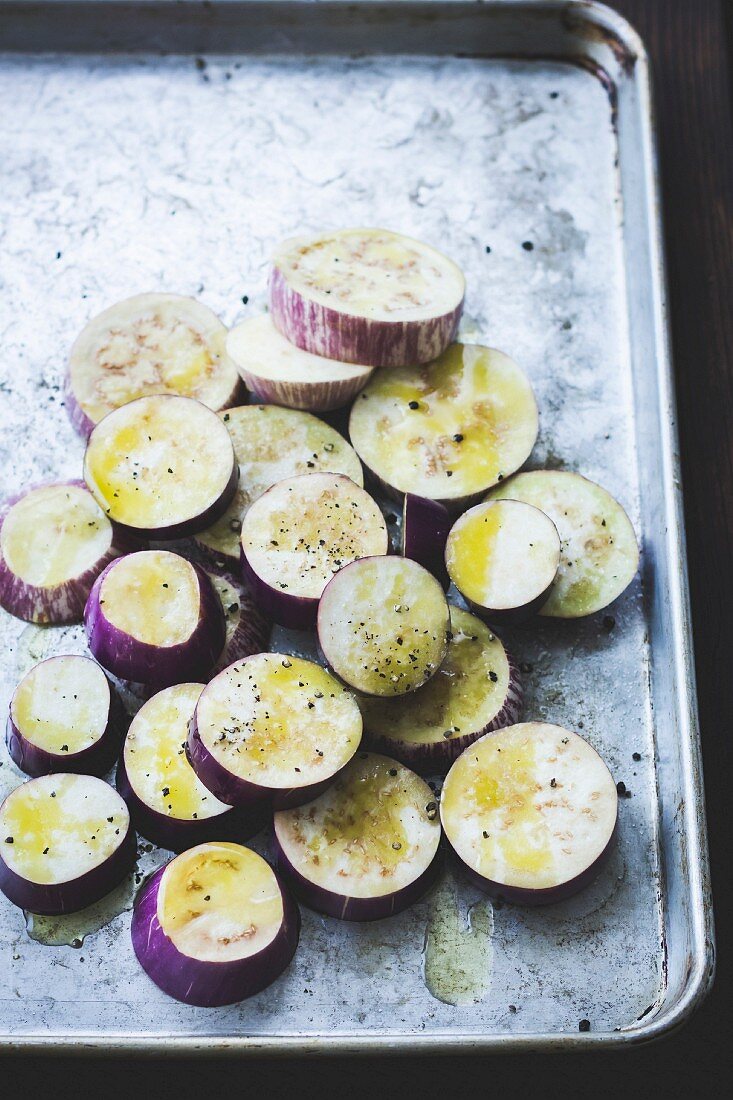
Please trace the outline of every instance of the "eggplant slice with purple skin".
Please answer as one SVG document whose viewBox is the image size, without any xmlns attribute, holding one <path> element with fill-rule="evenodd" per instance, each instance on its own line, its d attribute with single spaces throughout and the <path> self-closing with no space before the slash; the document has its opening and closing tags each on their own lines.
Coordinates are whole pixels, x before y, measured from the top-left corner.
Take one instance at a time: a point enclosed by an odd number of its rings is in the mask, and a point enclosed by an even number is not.
<svg viewBox="0 0 733 1100">
<path fill-rule="evenodd" d="M 226 624 L 226 641 L 222 652 L 212 671 L 212 675 L 238 660 L 265 651 L 268 647 L 272 624 L 261 612 L 255 601 L 250 588 L 245 582 L 225 569 L 205 564 L 203 568 L 219 597 L 224 612 Z"/>
<path fill-rule="evenodd" d="M 364 387 L 373 373 L 373 367 L 343 362 L 313 354 L 288 341 L 276 328 L 267 313 L 241 322 L 231 330 L 227 339 L 227 350 L 247 387 L 260 400 L 295 409 L 316 412 L 328 412 L 348 404 Z"/>
<path fill-rule="evenodd" d="M 485 734 L 517 722 L 522 708 L 523 694 L 519 670 L 499 638 L 477 617 L 455 606 L 450 606 L 451 635 L 446 657 L 436 675 L 412 694 L 388 698 L 364 697 L 360 699 L 365 741 L 371 749 L 394 757 L 421 774 L 432 775 L 445 772 L 467 746 Z"/>
<path fill-rule="evenodd" d="M 269 816 L 266 811 L 246 814 L 218 800 L 200 781 L 191 767 L 185 751 L 189 725 L 203 688 L 201 684 L 185 683 L 170 687 L 156 694 L 145 703 L 132 720 L 117 769 L 116 786 L 129 808 L 135 827 L 142 836 L 163 848 L 178 852 L 207 841 L 216 840 L 245 841 L 261 830 Z"/>
<path fill-rule="evenodd" d="M 538 470 L 520 474 L 493 490 L 486 499 L 523 501 L 544 511 L 556 525 L 562 544 L 558 573 L 547 599 L 538 612 L 543 616 L 568 619 L 590 615 L 608 606 L 626 589 L 636 575 L 639 564 L 639 547 L 633 527 L 624 509 L 604 488 L 578 474 L 567 471 Z"/>
<path fill-rule="evenodd" d="M 31 779 L 10 793 L 0 807 L 0 889 L 13 904 L 37 914 L 59 915 L 78 911 L 98 901 L 118 885 L 135 864 L 136 841 L 128 809 L 120 795 L 103 780 L 87 775 L 60 773 Z"/>
<path fill-rule="evenodd" d="M 138 398 L 109 413 L 91 432 L 84 458 L 84 478 L 92 494 L 110 520 L 136 536 L 162 541 L 184 538 L 208 527 L 223 515 L 236 493 L 239 472 L 230 435 L 222 419 L 203 404 L 190 398 L 166 395 Z"/>
<path fill-rule="evenodd" d="M 443 503 L 454 515 L 481 499 L 485 491 L 518 469 L 530 455 L 538 434 L 538 408 L 529 380 L 517 363 L 500 351 L 478 345 L 454 343 L 433 363 L 377 372 L 353 404 L 349 422 L 349 438 L 359 457 L 387 494 L 400 501 L 406 492 Z"/>
<path fill-rule="evenodd" d="M 454 338 L 463 309 L 465 281 L 461 270 L 443 254 L 422 242 L 379 228 L 352 228 L 312 237 L 286 240 L 276 251 L 270 277 L 270 311 L 274 324 L 289 342 L 318 356 L 374 367 L 394 367 L 423 363 L 436 358 Z"/>
<path fill-rule="evenodd" d="M 461 516 L 452 527 L 445 547 L 445 559 L 450 577 L 457 589 L 479 616 L 497 624 L 503 622 L 517 624 L 527 620 L 544 605 L 557 575 L 561 551 L 560 537 L 553 521 L 541 510 L 527 503 L 511 500 L 496 500 L 476 505 Z"/>
<path fill-rule="evenodd" d="M 112 560 L 142 545 L 111 523 L 82 480 L 37 485 L 8 500 L 0 511 L 0 605 L 18 618 L 40 624 L 62 624 L 81 621 L 86 601 L 95 579 Z"/>
<path fill-rule="evenodd" d="M 100 666 L 90 658 L 82 655 L 61 655 L 47 659 L 34 666 L 18 684 L 11 700 L 6 731 L 6 741 L 11 758 L 22 771 L 33 777 L 61 772 L 77 773 L 101 776 L 111 768 L 118 756 L 129 720 L 119 696 Z"/>
<path fill-rule="evenodd" d="M 418 690 L 436 674 L 446 655 L 450 630 L 449 610 L 444 591 L 436 578 L 419 564 L 406 557 L 364 557 L 339 570 L 325 588 L 318 609 L 317 625 L 319 644 L 329 666 L 344 683 L 363 695 L 396 696 Z"/>
<path fill-rule="evenodd" d="M 264 990 L 287 968 L 296 950 L 300 931 L 300 914 L 297 906 L 268 863 L 256 853 L 236 843 L 212 842 L 189 849 L 158 870 L 142 887 L 135 901 L 131 928 L 132 944 L 139 963 L 153 982 L 168 995 L 191 1006 L 214 1007 L 235 1003 Z"/>
<path fill-rule="evenodd" d="M 556 725 L 532 722 L 509 726 L 472 743 L 454 763 L 443 785 L 440 810 L 446 837 L 470 880 L 481 888 L 520 905 L 539 905 L 563 900 L 587 885 L 601 869 L 612 849 L 616 832 L 618 800 L 616 787 L 607 766 L 593 747 L 577 734 Z"/>
<path fill-rule="evenodd" d="M 275 837 L 278 867 L 298 898 L 311 909 L 345 920 L 360 921 L 380 919 L 402 911 L 418 899 L 434 881 L 439 867 L 440 826 L 436 799 L 426 782 L 395 760 L 372 753 L 359 753 L 328 791 L 310 804 L 275 814 Z"/>
<path fill-rule="evenodd" d="M 85 629 L 90 651 L 102 666 L 117 677 L 158 689 L 186 681 L 204 681 L 222 654 L 226 639 L 226 627 L 223 607 L 211 580 L 201 567 L 168 550 L 150 550 L 128 555 L 109 565 L 93 585 L 85 612 Z"/>
<path fill-rule="evenodd" d="M 258 604 L 267 615 L 281 625 L 295 629 L 307 629 L 315 626 L 320 596 L 334 573 L 355 560 L 369 556 L 386 554 L 388 547 L 387 527 L 379 507 L 369 494 L 344 475 L 325 473 L 309 473 L 277 483 L 258 498 L 247 511 L 242 524 L 242 570 Z"/>
<path fill-rule="evenodd" d="M 321 471 L 345 474 L 358 486 L 363 487 L 363 468 L 355 452 L 337 430 L 307 412 L 270 405 L 249 405 L 228 409 L 221 417 L 231 437 L 239 470 L 239 485 L 232 501 L 223 515 L 210 527 L 194 536 L 195 545 L 213 561 L 238 571 L 240 562 L 240 535 L 242 518 L 250 504 L 277 482 L 302 474 Z"/>
<path fill-rule="evenodd" d="M 90 320 L 72 346 L 65 386 L 66 408 L 73 425 L 86 438 L 97 422 L 114 409 L 140 397 L 168 393 L 197 399 L 216 412 L 236 403 L 245 391 L 235 366 L 225 351 L 226 328 L 212 311 L 196 300 L 176 294 L 146 293 L 118 302 Z"/>
<path fill-rule="evenodd" d="M 363 732 L 361 715 L 355 697 L 319 665 L 305 659 L 266 652 L 240 661 L 218 674 L 205 688 L 197 704 L 188 739 L 188 756 L 198 777 L 221 801 L 237 807 L 269 803 L 278 808 L 299 805 L 312 799 L 329 786 L 358 750 Z"/>
<path fill-rule="evenodd" d="M 445 546 L 451 526 L 449 512 L 441 503 L 407 493 L 403 499 L 401 538 L 401 556 L 412 559 L 430 571 L 439 581 L 445 590 L 449 589 L 450 582 L 445 561 Z"/>
</svg>

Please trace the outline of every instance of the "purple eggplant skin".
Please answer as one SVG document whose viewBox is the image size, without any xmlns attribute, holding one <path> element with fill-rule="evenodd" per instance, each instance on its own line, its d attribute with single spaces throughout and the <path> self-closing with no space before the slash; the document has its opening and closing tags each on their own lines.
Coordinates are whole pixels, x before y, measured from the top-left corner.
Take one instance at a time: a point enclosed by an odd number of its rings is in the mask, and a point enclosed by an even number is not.
<svg viewBox="0 0 733 1100">
<path fill-rule="evenodd" d="M 211 581 L 201 566 L 191 563 L 198 576 L 200 597 L 198 624 L 186 641 L 170 647 L 158 646 L 140 641 L 124 633 L 107 619 L 100 601 L 100 591 L 107 574 L 114 566 L 114 561 L 99 576 L 93 586 L 86 604 L 84 619 L 85 630 L 90 651 L 102 667 L 121 679 L 143 684 L 157 690 L 183 682 L 205 682 L 211 670 L 221 655 L 226 639 L 225 617 L 221 602 Z"/>
<path fill-rule="evenodd" d="M 242 577 L 251 590 L 254 600 L 263 614 L 274 622 L 286 628 L 300 630 L 312 630 L 316 622 L 319 600 L 314 597 L 302 597 L 277 590 L 258 576 L 252 568 L 242 545 L 240 553 L 240 561 Z"/>
<path fill-rule="evenodd" d="M 264 828 L 271 818 L 268 806 L 255 806 L 252 811 L 246 812 L 233 807 L 228 811 L 212 817 L 199 820 L 177 819 L 161 813 L 145 803 L 132 788 L 124 763 L 124 758 L 120 755 L 116 772 L 116 789 L 126 803 L 136 830 L 141 836 L 162 848 L 178 853 L 200 844 L 212 841 L 229 841 L 242 843 L 252 838 Z"/>
<path fill-rule="evenodd" d="M 80 404 L 72 387 L 70 374 L 67 370 L 64 381 L 64 399 L 66 412 L 73 427 L 83 439 L 87 441 L 96 424 L 84 411 Z M 216 409 L 212 411 L 220 412 L 246 402 L 247 392 L 243 379 L 238 378 L 234 388 L 226 402 L 220 409 Z"/>
<path fill-rule="evenodd" d="M 54 773 L 86 774 L 101 777 L 110 770 L 119 756 L 130 721 L 129 717 L 115 688 L 108 680 L 110 692 L 110 703 L 106 727 L 101 736 L 93 744 L 78 752 L 58 754 L 47 751 L 27 740 L 12 718 L 12 702 L 6 726 L 6 743 L 9 754 L 18 768 L 32 778 Z"/>
<path fill-rule="evenodd" d="M 524 690 L 520 670 L 512 655 L 506 651 L 509 668 L 509 681 L 504 704 L 491 721 L 482 728 L 468 731 L 458 736 L 424 744 L 397 741 L 370 730 L 365 719 L 364 734 L 364 744 L 372 751 L 392 757 L 422 776 L 445 775 L 452 764 L 468 746 L 483 736 L 519 722 L 524 703 Z"/>
<path fill-rule="evenodd" d="M 403 507 L 406 492 L 398 489 L 385 480 L 364 462 L 364 458 L 359 454 L 364 472 L 365 486 L 371 495 L 382 496 L 388 500 Z M 490 486 L 469 494 L 454 498 L 437 498 L 432 502 L 444 507 L 447 511 L 452 524 L 462 513 L 485 499 L 487 492 L 494 486 Z M 346 438 L 351 441 L 350 433 Z M 426 500 L 433 498 L 420 498 Z"/>
<path fill-rule="evenodd" d="M 55 916 L 76 912 L 93 904 L 112 891 L 133 868 L 137 857 L 137 843 L 134 829 L 131 822 L 121 842 L 108 859 L 77 878 L 56 884 L 40 884 L 31 882 L 10 869 L 0 854 L 0 890 L 15 905 L 36 914 Z"/>
<path fill-rule="evenodd" d="M 219 763 L 202 742 L 196 723 L 196 712 L 190 722 L 186 753 L 189 762 L 204 786 L 222 802 L 233 807 L 256 810 L 257 807 L 271 807 L 275 809 L 290 809 L 311 802 L 327 790 L 339 775 L 342 769 L 315 783 L 285 789 L 264 787 L 234 775 Z"/>
<path fill-rule="evenodd" d="M 403 503 L 402 546 L 402 556 L 414 560 L 424 567 L 436 577 L 446 592 L 451 584 L 445 561 L 445 548 L 451 525 L 451 520 L 447 509 L 443 504 L 406 492 Z"/>
<path fill-rule="evenodd" d="M 217 565 L 203 564 L 206 574 L 220 578 L 227 582 L 238 594 L 240 617 L 232 635 L 227 642 L 218 660 L 211 673 L 212 676 L 237 661 L 267 650 L 272 627 L 271 621 L 261 612 L 250 590 L 250 586 L 228 569 Z"/>
<path fill-rule="evenodd" d="M 523 626 L 529 623 L 535 617 L 547 600 L 555 582 L 554 577 L 552 582 L 536 597 L 526 604 L 516 607 L 500 609 L 490 609 L 477 604 L 460 593 L 470 609 L 475 615 L 490 626 L 499 628 Z"/>
<path fill-rule="evenodd" d="M 310 881 L 297 870 L 286 856 L 280 844 L 275 821 L 273 845 L 277 867 L 297 898 L 307 907 L 320 913 L 346 921 L 365 922 L 383 919 L 401 912 L 419 900 L 435 882 L 440 872 L 443 861 L 442 845 L 439 846 L 431 863 L 417 878 L 399 890 L 382 896 L 362 898 L 345 896 L 326 889 Z"/>
<path fill-rule="evenodd" d="M 454 339 L 463 310 L 463 300 L 442 316 L 419 321 L 384 321 L 349 315 L 322 305 L 306 298 L 290 287 L 281 270 L 273 265 L 270 276 L 269 287 L 270 311 L 274 325 L 290 342 L 303 349 L 326 358 L 375 367 L 395 367 L 421 364 L 437 358 Z"/>
<path fill-rule="evenodd" d="M 352 379 L 316 383 L 305 380 L 298 382 L 290 382 L 265 379 L 240 367 L 241 374 L 256 403 L 272 404 L 315 413 L 331 412 L 347 406 L 365 386 L 369 380 L 369 375 Z"/>
<path fill-rule="evenodd" d="M 144 548 L 141 540 L 113 523 L 112 528 L 112 539 L 109 549 L 96 565 L 76 577 L 53 588 L 49 588 L 30 585 L 14 574 L 8 566 L 0 548 L 0 606 L 19 619 L 38 624 L 64 624 L 82 621 L 85 603 L 96 578 L 109 563 L 125 554 Z M 63 482 L 37 483 L 8 499 L 0 510 L 0 534 L 6 516 L 14 504 L 34 490 L 49 485 L 67 485 L 88 490 L 85 481 L 78 479 L 69 479 Z"/>
<path fill-rule="evenodd" d="M 526 907 L 536 907 L 561 902 L 571 897 L 586 887 L 596 878 L 608 861 L 616 845 L 618 830 L 618 817 L 616 817 L 613 831 L 604 849 L 589 866 L 573 878 L 555 886 L 537 889 L 510 886 L 487 879 L 466 864 L 457 853 L 446 836 L 445 839 L 452 858 L 467 881 L 485 893 L 511 904 Z"/>
<path fill-rule="evenodd" d="M 163 992 L 184 1003 L 201 1007 L 217 1007 L 241 1001 L 265 989 L 286 969 L 293 957 L 299 941 L 301 920 L 299 908 L 277 875 L 283 899 L 283 919 L 279 930 L 272 942 L 256 955 L 247 959 L 224 962 L 200 961 L 180 952 L 163 930 L 157 915 L 158 890 L 166 867 L 162 867 L 145 883 L 137 895 L 133 912 L 131 930 L 133 949 L 140 964 L 150 978 Z"/>
</svg>

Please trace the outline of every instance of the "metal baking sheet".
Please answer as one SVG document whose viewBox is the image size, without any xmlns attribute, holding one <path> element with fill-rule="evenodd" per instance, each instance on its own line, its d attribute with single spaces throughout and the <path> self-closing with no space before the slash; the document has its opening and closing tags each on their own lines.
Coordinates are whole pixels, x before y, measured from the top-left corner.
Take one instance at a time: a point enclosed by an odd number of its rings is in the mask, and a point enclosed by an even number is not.
<svg viewBox="0 0 733 1100">
<path fill-rule="evenodd" d="M 609 1047 L 650 1038 L 680 1024 L 705 994 L 712 977 L 712 929 L 672 386 L 667 340 L 648 64 L 641 42 L 620 17 L 595 4 L 539 2 L 238 3 L 41 3 L 5 2 L 0 11 L 0 65 L 1 377 L 0 491 L 3 495 L 44 477 L 78 475 L 83 447 L 65 419 L 61 384 L 69 343 L 90 316 L 122 296 L 157 288 L 198 296 L 230 322 L 262 308 L 268 254 L 284 235 L 333 225 L 384 224 L 441 246 L 464 267 L 469 282 L 464 334 L 510 351 L 530 373 L 541 408 L 541 435 L 529 465 L 577 469 L 608 486 L 627 507 L 643 543 L 642 576 L 610 610 L 583 622 L 537 624 L 508 639 L 526 670 L 527 715 L 580 728 L 632 794 L 621 801 L 619 851 L 595 884 L 571 901 L 535 911 L 494 905 L 450 876 L 409 913 L 371 925 L 347 925 L 305 911 L 301 945 L 293 966 L 270 989 L 242 1005 L 216 1010 L 191 1009 L 165 998 L 138 968 L 129 943 L 131 881 L 99 910 L 58 927 L 32 920 L 0 899 L 0 1041 L 1 1045 L 206 1052 Z M 0 708 L 22 672 L 49 652 L 84 650 L 80 628 L 40 629 L 1 616 Z M 0 784 L 9 789 L 21 779 L 1 749 Z M 141 873 L 162 856 L 141 850 Z"/>
</svg>

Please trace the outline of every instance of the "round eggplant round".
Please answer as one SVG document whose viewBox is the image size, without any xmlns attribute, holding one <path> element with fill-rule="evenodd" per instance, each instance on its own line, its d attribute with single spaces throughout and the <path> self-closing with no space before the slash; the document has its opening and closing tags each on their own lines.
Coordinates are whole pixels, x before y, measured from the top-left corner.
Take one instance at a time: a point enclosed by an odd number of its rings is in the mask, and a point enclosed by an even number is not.
<svg viewBox="0 0 733 1100">
<path fill-rule="evenodd" d="M 366 921 L 387 917 L 402 911 L 418 899 L 434 881 L 439 867 L 440 827 L 437 802 L 427 783 L 397 761 L 372 753 L 359 753 L 327 792 L 305 806 L 275 813 L 274 826 L 277 864 L 298 898 L 311 909 L 345 920 Z"/>
<path fill-rule="evenodd" d="M 359 486 L 363 486 L 363 470 L 355 452 L 338 431 L 306 412 L 269 405 L 250 405 L 230 409 L 221 416 L 231 436 L 239 469 L 239 484 L 234 498 L 224 514 L 215 524 L 198 534 L 195 539 L 197 546 L 214 561 L 238 570 L 240 561 L 240 535 L 242 518 L 250 504 L 277 482 L 302 474 L 321 471 L 345 474 Z"/>
<path fill-rule="evenodd" d="M 81 480 L 35 486 L 8 500 L 0 511 L 0 605 L 16 617 L 39 624 L 60 624 L 81 621 L 86 601 L 95 579 L 110 562 L 140 545 L 111 523 Z"/>
<path fill-rule="evenodd" d="M 560 537 L 553 521 L 541 510 L 527 503 L 511 500 L 497 500 L 476 505 L 461 516 L 452 527 L 445 547 L 445 559 L 449 576 L 460 593 L 480 616 L 496 623 L 502 622 L 521 623 L 544 605 L 558 571 L 561 551 Z"/>
<path fill-rule="evenodd" d="M 91 432 L 84 458 L 84 476 L 88 487 L 109 519 L 136 535 L 162 541 L 186 537 L 208 527 L 222 516 L 234 496 L 238 481 L 238 469 L 230 436 L 222 419 L 203 404 L 190 398 L 161 395 L 139 398 L 109 413 Z"/>
<path fill-rule="evenodd" d="M 402 556 L 416 561 L 431 572 L 447 591 L 450 583 L 445 561 L 445 547 L 451 525 L 448 511 L 442 503 L 406 493 L 403 501 L 401 535 L 401 550 Z"/>
<path fill-rule="evenodd" d="M 493 490 L 487 499 L 496 500 L 510 499 L 522 501 L 544 511 L 557 526 L 562 546 L 558 572 L 547 599 L 538 612 L 543 616 L 571 619 L 590 615 L 608 606 L 629 586 L 639 568 L 639 549 L 633 527 L 624 509 L 605 489 L 580 475 L 566 471 L 533 471 L 520 474 Z"/>
<path fill-rule="evenodd" d="M 347 405 L 366 385 L 374 368 L 315 355 L 291 343 L 278 330 L 267 313 L 241 322 L 231 330 L 227 339 L 227 350 L 248 389 L 260 400 L 292 408 L 317 412 L 327 412 Z"/>
<path fill-rule="evenodd" d="M 59 772 L 80 773 L 101 776 L 110 769 L 118 756 L 129 721 L 121 700 L 98 663 L 82 655 L 61 655 L 44 660 L 32 668 L 17 686 L 11 700 L 6 730 L 6 742 L 11 758 L 22 771 L 33 777 Z"/>
<path fill-rule="evenodd" d="M 444 773 L 465 748 L 484 734 L 517 722 L 522 708 L 523 692 L 518 668 L 500 641 L 479 618 L 452 605 L 450 611 L 450 640 L 446 656 L 438 672 L 429 682 L 412 694 L 390 698 L 365 697 L 360 700 L 365 740 L 369 747 L 393 757 L 422 774 Z"/>
<path fill-rule="evenodd" d="M 189 1005 L 214 1007 L 235 1003 L 255 994 L 270 985 L 288 967 L 297 947 L 300 930 L 300 915 L 297 906 L 268 863 L 256 853 L 236 843 L 211 842 L 186 850 L 157 871 L 142 887 L 135 901 L 131 928 L 132 944 L 138 961 L 151 980 L 166 994 Z"/>
<path fill-rule="evenodd" d="M 275 253 L 270 279 L 270 312 L 275 326 L 293 344 L 318 356 L 375 367 L 395 367 L 431 361 L 454 339 L 463 308 L 465 281 L 461 270 L 443 254 L 421 242 L 383 229 L 356 227 L 314 237 L 286 240 Z"/>
<path fill-rule="evenodd" d="M 127 807 L 118 793 L 101 779 L 85 775 L 60 773 L 31 779 L 11 792 L 0 807 L 0 889 L 13 904 L 38 914 L 59 915 L 83 909 L 99 900 L 117 886 L 134 865 L 136 854 L 136 841 Z"/>
<path fill-rule="evenodd" d="M 248 586 L 243 581 L 225 569 L 205 564 L 204 570 L 216 591 L 224 611 L 226 626 L 226 640 L 223 650 L 211 673 L 222 670 L 236 661 L 267 650 L 272 625 L 259 609 Z"/>
<path fill-rule="evenodd" d="M 243 520 L 241 538 L 243 575 L 250 585 L 257 603 L 268 616 L 281 625 L 295 629 L 308 629 L 315 625 L 319 600 L 327 584 L 336 572 L 356 559 L 388 553 L 388 536 L 386 524 L 380 508 L 370 495 L 344 475 L 325 473 L 311 473 L 279 482 L 264 493 L 250 506 Z"/>
<path fill-rule="evenodd" d="M 594 878 L 611 851 L 616 831 L 618 797 L 616 787 L 605 763 L 589 743 L 575 733 L 555 725 L 535 722 L 513 725 L 487 735 L 467 748 L 451 767 L 443 787 L 440 812 L 447 839 L 474 885 L 521 905 L 535 905 L 559 901 L 575 893 Z"/>
<path fill-rule="evenodd" d="M 452 344 L 439 359 L 429 365 L 376 373 L 353 405 L 349 425 L 350 441 L 364 464 L 388 492 L 400 500 L 404 492 L 441 502 L 455 513 L 476 502 L 486 490 L 519 468 L 530 455 L 538 433 L 538 410 L 529 380 L 519 366 L 502 352 L 477 345 Z"/>
<path fill-rule="evenodd" d="M 344 683 L 365 695 L 394 696 L 416 691 L 436 674 L 446 655 L 450 630 L 449 608 L 442 587 L 432 574 L 412 560 L 391 556 L 363 558 L 339 570 L 325 588 L 318 608 L 317 627 L 320 647 L 329 666 Z"/>
<path fill-rule="evenodd" d="M 222 653 L 226 640 L 226 627 L 223 607 L 211 581 L 202 568 L 167 550 L 150 550 L 128 555 L 110 564 L 95 582 L 87 602 L 84 619 L 89 649 L 101 665 L 115 676 L 158 689 L 190 680 L 204 681 Z"/>
<path fill-rule="evenodd" d="M 225 349 L 227 329 L 211 310 L 193 299 L 173 294 L 145 293 L 119 302 L 93 318 L 86 326 L 72 347 L 66 379 L 66 408 L 74 427 L 87 438 L 97 422 L 114 409 L 143 396 L 169 394 L 195 398 L 216 412 L 236 402 L 243 390 L 236 368 Z"/>
<path fill-rule="evenodd" d="M 320 666 L 306 659 L 266 652 L 237 662 L 217 675 L 205 688 L 198 702 L 188 738 L 188 758 L 200 779 L 221 801 L 234 806 L 255 806 L 264 802 L 280 808 L 303 804 L 325 790 L 358 750 L 362 733 L 362 719 L 354 696 Z"/>
<path fill-rule="evenodd" d="M 247 840 L 263 827 L 266 815 L 260 812 L 247 815 L 220 801 L 202 784 L 191 767 L 185 752 L 189 726 L 203 688 L 202 684 L 186 683 L 167 688 L 150 698 L 135 715 L 129 729 L 117 770 L 117 788 L 129 808 L 137 832 L 158 846 L 177 852 L 210 840 Z"/>
</svg>

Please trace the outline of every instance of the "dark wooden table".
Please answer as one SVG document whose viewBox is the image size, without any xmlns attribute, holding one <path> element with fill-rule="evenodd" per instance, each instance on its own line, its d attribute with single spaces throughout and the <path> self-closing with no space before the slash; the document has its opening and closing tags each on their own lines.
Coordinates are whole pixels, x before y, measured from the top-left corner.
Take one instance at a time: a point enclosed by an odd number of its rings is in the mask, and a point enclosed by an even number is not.
<svg viewBox="0 0 733 1100">
<path fill-rule="evenodd" d="M 75 1088 L 80 1096 L 174 1096 L 226 1094 L 255 1096 L 260 1089 L 273 1100 L 287 1095 L 328 1097 L 358 1088 L 434 1098 L 441 1094 L 481 1096 L 508 1089 L 508 1096 L 632 1096 L 669 1090 L 697 1099 L 718 1096 L 731 1071 L 733 986 L 728 941 L 732 934 L 731 822 L 733 795 L 733 319 L 733 6 L 729 0 L 615 0 L 615 6 L 640 30 L 654 62 L 660 136 L 674 357 L 676 371 L 697 666 L 719 949 L 718 977 L 712 995 L 693 1019 L 676 1035 L 650 1046 L 604 1055 L 498 1057 L 490 1059 L 396 1059 L 260 1062 L 109 1062 L 50 1059 L 9 1059 L 0 1064 L 2 1087 L 10 1097 L 12 1085 L 30 1095 Z"/>
</svg>

